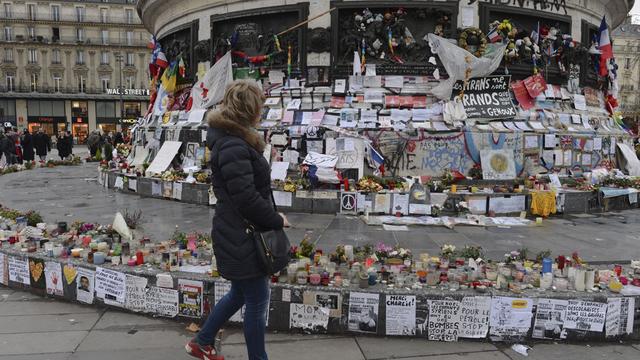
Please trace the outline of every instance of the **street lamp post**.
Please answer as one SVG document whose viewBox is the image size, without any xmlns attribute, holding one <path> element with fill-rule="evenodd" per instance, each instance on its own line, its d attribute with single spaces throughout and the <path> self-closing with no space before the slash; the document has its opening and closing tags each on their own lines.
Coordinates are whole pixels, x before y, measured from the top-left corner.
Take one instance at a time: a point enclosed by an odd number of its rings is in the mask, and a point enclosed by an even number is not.
<svg viewBox="0 0 640 360">
<path fill-rule="evenodd" d="M 118 63 L 119 67 L 119 85 L 118 90 L 120 101 L 120 121 L 121 123 L 124 118 L 124 102 L 123 97 L 124 91 L 122 81 L 122 63 L 124 60 L 123 56 L 121 52 L 119 52 L 115 54 L 115 58 Z"/>
</svg>

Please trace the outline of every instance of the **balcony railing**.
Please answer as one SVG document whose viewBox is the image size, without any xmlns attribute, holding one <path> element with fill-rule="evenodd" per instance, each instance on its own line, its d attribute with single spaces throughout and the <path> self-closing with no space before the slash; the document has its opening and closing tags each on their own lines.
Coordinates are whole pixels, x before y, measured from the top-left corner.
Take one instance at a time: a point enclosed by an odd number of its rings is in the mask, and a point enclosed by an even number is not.
<svg viewBox="0 0 640 360">
<path fill-rule="evenodd" d="M 79 40 L 74 37 L 53 37 L 51 38 L 43 36 L 30 37 L 19 35 L 17 35 L 8 40 L 3 36 L 0 38 L 0 42 L 29 43 L 55 44 L 68 45 L 85 45 L 108 46 L 121 46 L 142 47 L 146 47 L 150 41 L 147 40 L 132 39 L 128 42 L 126 38 L 120 39 L 109 39 L 108 44 L 102 44 L 101 38 Z"/>
<path fill-rule="evenodd" d="M 136 13 L 131 20 L 125 16 L 109 16 L 104 18 L 100 15 L 91 15 L 77 16 L 77 14 L 59 14 L 56 18 L 52 13 L 36 14 L 31 14 L 24 12 L 13 12 L 10 17 L 6 17 L 3 11 L 2 16 L 5 20 L 36 21 L 64 22 L 75 23 L 109 24 L 126 25 L 141 25 L 142 23 Z"/>
<path fill-rule="evenodd" d="M 108 95 L 110 94 L 105 93 L 102 88 L 85 88 L 85 91 L 81 92 L 78 87 L 61 87 L 57 89 L 53 86 L 38 86 L 37 91 L 31 91 L 31 86 L 14 86 L 11 91 L 6 85 L 0 85 L 0 93 L 7 94 L 15 93 L 24 94 L 71 94 L 102 95 Z M 127 96 L 134 96 L 132 95 L 124 95 Z M 111 96 L 118 96 L 116 95 L 110 95 Z"/>
</svg>

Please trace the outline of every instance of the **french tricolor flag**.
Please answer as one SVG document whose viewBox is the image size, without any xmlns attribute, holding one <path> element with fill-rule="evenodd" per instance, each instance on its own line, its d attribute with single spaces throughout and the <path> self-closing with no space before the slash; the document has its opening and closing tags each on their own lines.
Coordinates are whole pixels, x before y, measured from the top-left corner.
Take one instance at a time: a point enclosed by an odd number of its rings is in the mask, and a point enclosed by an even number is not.
<svg viewBox="0 0 640 360">
<path fill-rule="evenodd" d="M 502 38 L 500 34 L 498 33 L 497 28 L 497 27 L 495 28 L 489 32 L 487 36 L 491 43 L 494 43 L 502 40 Z"/>
<path fill-rule="evenodd" d="M 161 68 L 166 68 L 170 65 L 163 51 L 158 47 L 157 52 L 154 63 Z"/>
<path fill-rule="evenodd" d="M 601 53 L 600 58 L 600 75 L 605 77 L 608 73 L 608 60 L 613 58 L 613 54 L 612 45 L 610 39 L 609 31 L 608 26 L 606 22 L 605 16 L 603 16 L 599 30 L 599 49 Z"/>
</svg>

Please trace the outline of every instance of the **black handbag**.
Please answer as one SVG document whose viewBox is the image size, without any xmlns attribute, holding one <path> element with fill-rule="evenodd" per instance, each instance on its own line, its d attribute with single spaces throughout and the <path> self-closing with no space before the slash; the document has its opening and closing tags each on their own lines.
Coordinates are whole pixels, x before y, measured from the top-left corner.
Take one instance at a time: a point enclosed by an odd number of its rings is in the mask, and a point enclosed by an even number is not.
<svg viewBox="0 0 640 360">
<path fill-rule="evenodd" d="M 286 233 L 283 229 L 263 231 L 257 231 L 254 226 L 247 221 L 249 231 L 253 237 L 259 259 L 263 267 L 267 274 L 272 275 L 280 271 L 286 267 L 290 261 L 290 257 L 289 253 L 291 246 L 290 242 Z M 273 198 L 272 192 L 270 195 L 276 211 L 277 207 Z"/>
</svg>

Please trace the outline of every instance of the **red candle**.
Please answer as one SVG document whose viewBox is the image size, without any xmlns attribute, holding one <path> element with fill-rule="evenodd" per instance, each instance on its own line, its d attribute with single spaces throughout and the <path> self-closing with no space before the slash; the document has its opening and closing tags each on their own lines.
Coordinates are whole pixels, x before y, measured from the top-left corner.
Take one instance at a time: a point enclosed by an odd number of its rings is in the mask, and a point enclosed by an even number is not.
<svg viewBox="0 0 640 360">
<path fill-rule="evenodd" d="M 558 268 L 559 270 L 563 270 L 565 266 L 566 259 L 565 256 L 561 255 L 559 255 L 557 260 L 558 264 Z"/>
<path fill-rule="evenodd" d="M 136 253 L 136 265 L 142 265 L 144 263 L 144 259 L 143 254 L 141 250 L 138 250 Z"/>
</svg>

